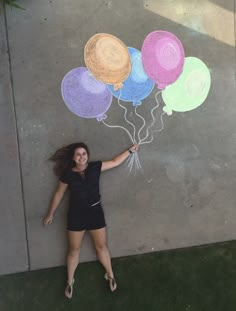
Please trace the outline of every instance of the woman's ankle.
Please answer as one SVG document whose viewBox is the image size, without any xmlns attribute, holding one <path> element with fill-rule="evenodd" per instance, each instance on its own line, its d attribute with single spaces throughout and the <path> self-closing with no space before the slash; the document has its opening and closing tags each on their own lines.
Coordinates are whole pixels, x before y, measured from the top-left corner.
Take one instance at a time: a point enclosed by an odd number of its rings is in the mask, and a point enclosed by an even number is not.
<svg viewBox="0 0 236 311">
<path fill-rule="evenodd" d="M 70 286 L 74 281 L 74 276 L 73 278 L 69 278 L 68 277 L 67 282 Z"/>
<path fill-rule="evenodd" d="M 106 272 L 107 277 L 110 278 L 114 278 L 114 276 L 113 272 Z"/>
</svg>

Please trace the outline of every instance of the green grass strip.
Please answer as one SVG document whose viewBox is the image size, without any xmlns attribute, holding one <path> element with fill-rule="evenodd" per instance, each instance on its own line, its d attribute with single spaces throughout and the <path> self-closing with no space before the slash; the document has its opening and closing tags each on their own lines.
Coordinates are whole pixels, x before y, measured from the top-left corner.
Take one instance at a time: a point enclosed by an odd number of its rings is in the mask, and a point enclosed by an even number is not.
<svg viewBox="0 0 236 311">
<path fill-rule="evenodd" d="M 0 276 L 0 311 L 41 311 L 45 310 L 56 311 L 72 310 L 95 311 L 187 311 L 236 311 L 236 241 L 212 245 L 170 251 L 158 252 L 142 255 L 113 259 L 113 265 L 118 285 L 117 292 L 111 293 L 106 282 L 103 278 L 104 271 L 98 262 L 80 264 L 76 273 L 73 298 L 69 301 L 64 296 L 64 288 L 66 276 L 66 271 L 65 267 L 41 270 L 4 276 Z"/>
</svg>

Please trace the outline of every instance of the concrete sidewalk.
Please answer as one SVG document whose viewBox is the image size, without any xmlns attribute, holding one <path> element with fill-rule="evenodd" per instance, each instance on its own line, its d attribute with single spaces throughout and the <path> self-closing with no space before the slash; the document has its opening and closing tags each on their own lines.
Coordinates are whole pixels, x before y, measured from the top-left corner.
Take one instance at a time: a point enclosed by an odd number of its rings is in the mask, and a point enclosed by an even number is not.
<svg viewBox="0 0 236 311">
<path fill-rule="evenodd" d="M 199 108 L 187 113 L 175 113 L 170 117 L 164 116 L 164 130 L 155 136 L 152 144 L 142 145 L 139 152 L 143 172 L 129 175 L 125 165 L 103 175 L 101 182 L 101 189 L 108 228 L 109 245 L 113 257 L 145 253 L 235 239 L 236 213 L 235 183 L 236 179 L 236 137 L 235 122 L 236 116 L 235 93 L 235 14 L 236 0 L 225 1 L 209 0 L 198 1 L 128 0 L 111 1 L 97 0 L 45 0 L 35 1 L 23 0 L 18 2 L 27 10 L 0 9 L 0 140 L 1 144 L 0 179 L 1 214 L 0 221 L 0 274 L 4 274 L 57 266 L 64 264 L 66 245 L 65 225 L 66 221 L 67 197 L 57 211 L 53 225 L 45 229 L 42 222 L 57 182 L 52 172 L 52 167 L 47 159 L 59 147 L 77 141 L 85 141 L 91 149 L 91 159 L 109 159 L 130 146 L 131 142 L 124 131 L 108 128 L 94 119 L 83 119 L 72 114 L 64 104 L 60 92 L 61 81 L 65 74 L 73 68 L 85 66 L 83 58 L 84 47 L 89 38 L 95 34 L 103 32 L 115 35 L 128 46 L 140 49 L 147 34 L 155 30 L 166 30 L 176 34 L 183 44 L 186 56 L 195 56 L 204 61 L 211 71 L 212 85 L 207 101 Z M 126 126 L 122 110 L 114 97 L 108 113 L 107 124 Z M 156 87 L 152 94 L 144 100 L 138 111 L 145 119 L 148 124 L 151 120 L 150 110 L 155 104 Z M 95 260 L 95 254 L 87 235 L 83 244 L 81 262 Z M 141 126 L 140 120 L 135 120 L 132 105 L 127 105 L 129 118 Z M 162 112 L 161 107 L 156 119 Z"/>
</svg>

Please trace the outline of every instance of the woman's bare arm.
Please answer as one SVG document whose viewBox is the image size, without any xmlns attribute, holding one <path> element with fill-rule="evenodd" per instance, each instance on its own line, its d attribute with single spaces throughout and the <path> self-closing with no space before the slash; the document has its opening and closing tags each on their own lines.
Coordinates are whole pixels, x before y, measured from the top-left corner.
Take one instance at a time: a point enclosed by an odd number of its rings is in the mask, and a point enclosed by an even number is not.
<svg viewBox="0 0 236 311">
<path fill-rule="evenodd" d="M 52 223 L 54 213 L 62 199 L 65 192 L 68 186 L 67 184 L 60 182 L 59 182 L 58 186 L 52 200 L 50 205 L 49 208 L 47 215 L 44 219 L 43 223 L 45 224 L 43 225 L 47 225 Z"/>
<path fill-rule="evenodd" d="M 107 161 L 103 161 L 102 164 L 101 171 L 105 171 L 111 169 L 120 165 L 121 164 L 129 157 L 130 153 L 133 153 L 138 151 L 139 146 L 140 145 L 136 144 L 132 146 L 127 150 L 126 150 L 112 159 L 112 160 Z"/>
</svg>

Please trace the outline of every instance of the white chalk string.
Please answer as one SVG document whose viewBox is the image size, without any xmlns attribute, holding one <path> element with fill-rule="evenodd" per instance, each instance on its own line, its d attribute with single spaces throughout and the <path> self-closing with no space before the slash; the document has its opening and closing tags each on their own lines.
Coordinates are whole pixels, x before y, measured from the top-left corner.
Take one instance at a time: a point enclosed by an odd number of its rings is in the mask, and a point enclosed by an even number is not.
<svg viewBox="0 0 236 311">
<path fill-rule="evenodd" d="M 136 176 L 137 170 L 137 164 L 135 154 L 134 156 L 135 161 L 134 172 L 134 176 Z"/>
<path fill-rule="evenodd" d="M 145 119 L 139 114 L 137 112 L 137 105 L 135 108 L 135 114 L 142 119 L 143 123 L 143 124 L 139 130 L 138 133 L 138 137 L 139 143 L 141 141 L 140 136 L 140 134 L 146 123 Z"/>
<path fill-rule="evenodd" d="M 155 118 L 153 113 L 159 106 L 160 105 L 157 97 L 161 92 L 162 91 L 158 91 L 155 95 L 155 99 L 157 104 L 152 108 L 151 113 L 152 118 L 152 122 L 148 127 L 146 131 L 146 136 L 141 140 L 139 140 L 139 144 L 143 141 L 145 141 L 149 135 L 149 129 L 155 124 L 156 118 Z"/>
<path fill-rule="evenodd" d="M 134 157 L 135 156 L 131 155 L 129 165 L 128 164 L 129 169 L 129 173 L 131 173 L 133 166 L 134 161 Z"/>
<path fill-rule="evenodd" d="M 134 175 L 136 175 L 136 173 L 138 170 L 142 170 L 143 171 L 142 167 L 140 163 L 139 157 L 137 153 L 133 153 L 133 155 L 132 153 L 128 159 L 128 163 L 127 166 L 129 169 L 129 175 L 133 169 L 135 169 L 134 171 Z"/>
<path fill-rule="evenodd" d="M 121 91 L 120 89 L 120 94 L 118 100 L 118 105 L 121 107 L 125 110 L 124 115 L 124 119 L 125 117 L 126 122 L 132 126 L 134 131 L 133 135 L 133 139 L 134 143 L 136 143 L 135 134 L 136 134 L 136 130 L 135 126 L 132 122 L 128 120 L 126 116 L 127 114 L 127 108 L 124 106 L 120 104 Z"/>
<path fill-rule="evenodd" d="M 164 114 L 165 116 L 166 112 L 163 112 L 161 115 L 161 119 L 160 117 L 161 121 L 161 125 L 162 124 L 161 128 L 156 130 L 152 131 L 152 136 L 150 140 L 148 141 L 144 141 L 140 142 L 140 145 L 143 144 L 149 143 L 153 141 L 153 133 L 158 132 L 156 131 L 160 132 L 164 129 L 163 116 Z"/>
<path fill-rule="evenodd" d="M 139 171 L 140 170 L 139 163 L 137 158 L 137 154 L 134 155 L 135 159 L 135 164 L 136 164 L 135 168 Z M 135 172 L 136 174 L 136 169 Z"/>
<path fill-rule="evenodd" d="M 101 122 L 105 125 L 110 128 L 120 128 L 126 131 L 126 132 L 129 136 L 130 138 L 132 143 L 134 144 L 134 141 L 131 134 L 130 133 L 125 127 L 117 125 L 110 125 L 106 124 L 104 120 L 101 120 Z"/>
<path fill-rule="evenodd" d="M 139 158 L 138 153 L 135 153 L 136 158 L 137 162 L 137 165 L 139 169 L 143 170 L 143 169 L 140 162 Z"/>
<path fill-rule="evenodd" d="M 127 167 L 129 168 L 131 164 L 131 157 L 128 157 L 126 161 L 127 163 Z"/>
<path fill-rule="evenodd" d="M 132 157 L 128 157 L 126 161 L 127 161 L 128 165 L 127 163 L 127 166 L 130 167 L 132 161 Z"/>
</svg>

